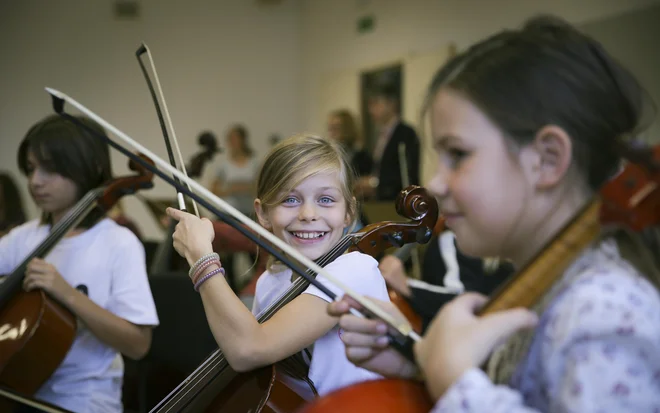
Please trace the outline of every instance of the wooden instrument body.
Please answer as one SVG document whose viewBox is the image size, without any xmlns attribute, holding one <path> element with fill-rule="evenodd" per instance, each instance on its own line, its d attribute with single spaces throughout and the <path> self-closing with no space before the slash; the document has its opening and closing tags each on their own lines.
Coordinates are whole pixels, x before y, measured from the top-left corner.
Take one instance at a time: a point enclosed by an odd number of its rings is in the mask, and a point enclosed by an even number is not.
<svg viewBox="0 0 660 413">
<path fill-rule="evenodd" d="M 21 292 L 14 296 L 0 312 L 0 385 L 6 386 L 24 395 L 33 395 L 55 371 L 64 359 L 72 344 L 76 333 L 76 320 L 72 313 L 50 298 L 42 290 L 27 292 Z M 0 400 L 0 411 L 10 411 L 15 402 L 7 400 Z"/>
<path fill-rule="evenodd" d="M 211 404 L 203 411 L 209 413 L 238 413 L 251 412 L 276 413 L 293 412 L 303 407 L 305 403 L 311 400 L 316 396 L 316 392 L 310 387 L 306 387 L 304 383 L 298 382 L 290 376 L 277 365 L 271 365 L 249 372 L 240 374 L 235 378 L 216 396 Z"/>
<path fill-rule="evenodd" d="M 405 317 L 409 321 L 413 328 L 413 330 L 420 334 L 422 333 L 422 329 L 423 325 L 422 318 L 417 314 L 409 303 L 392 288 L 388 287 L 388 293 L 390 300 Z"/>
<path fill-rule="evenodd" d="M 21 393 L 30 395 L 34 394 L 62 362 L 74 340 L 76 332 L 76 320 L 72 313 L 46 295 L 42 290 L 37 291 L 22 292 L 13 297 L 0 312 L 1 325 L 0 330 L 0 384 L 5 385 Z"/>
</svg>

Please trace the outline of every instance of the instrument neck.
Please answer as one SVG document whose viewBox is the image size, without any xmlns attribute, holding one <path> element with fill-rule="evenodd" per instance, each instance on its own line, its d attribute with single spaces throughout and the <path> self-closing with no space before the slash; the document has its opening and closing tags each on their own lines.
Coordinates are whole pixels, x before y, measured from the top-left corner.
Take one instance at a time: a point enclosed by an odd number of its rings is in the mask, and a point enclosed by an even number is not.
<svg viewBox="0 0 660 413">
<path fill-rule="evenodd" d="M 52 249 L 71 229 L 76 227 L 97 205 L 98 198 L 103 195 L 103 188 L 90 191 L 68 211 L 64 217 L 52 228 L 47 238 L 38 245 L 5 279 L 0 286 L 0 308 L 20 290 L 28 264 L 35 258 L 44 258 Z"/>
</svg>

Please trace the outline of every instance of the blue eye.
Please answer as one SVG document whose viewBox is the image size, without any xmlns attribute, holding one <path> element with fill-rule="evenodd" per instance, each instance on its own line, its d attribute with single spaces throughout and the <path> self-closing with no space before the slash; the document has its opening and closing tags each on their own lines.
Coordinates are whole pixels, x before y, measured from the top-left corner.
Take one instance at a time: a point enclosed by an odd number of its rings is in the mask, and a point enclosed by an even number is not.
<svg viewBox="0 0 660 413">
<path fill-rule="evenodd" d="M 321 204 L 330 204 L 334 202 L 334 198 L 333 200 L 332 198 L 327 196 L 324 196 L 320 198 L 319 201 Z"/>
<path fill-rule="evenodd" d="M 290 196 L 291 197 L 287 197 L 281 202 L 284 204 L 285 204 L 289 205 L 294 204 L 298 202 L 297 198 Z"/>
</svg>

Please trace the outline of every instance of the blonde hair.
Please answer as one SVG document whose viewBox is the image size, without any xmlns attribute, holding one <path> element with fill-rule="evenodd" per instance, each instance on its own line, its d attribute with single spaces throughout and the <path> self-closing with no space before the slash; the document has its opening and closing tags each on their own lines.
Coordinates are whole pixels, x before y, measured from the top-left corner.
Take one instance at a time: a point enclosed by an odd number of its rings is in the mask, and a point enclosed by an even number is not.
<svg viewBox="0 0 660 413">
<path fill-rule="evenodd" d="M 274 146 L 263 162 L 257 181 L 257 197 L 261 202 L 262 208 L 267 209 L 278 204 L 284 200 L 287 194 L 307 178 L 320 173 L 337 172 L 341 191 L 346 203 L 347 213 L 352 223 L 350 229 L 354 227 L 358 209 L 357 201 L 353 194 L 353 190 L 356 178 L 347 156 L 341 145 L 331 140 L 311 135 L 302 134 L 292 136 L 281 141 Z M 269 270 L 273 263 L 271 259 L 268 265 Z"/>
</svg>

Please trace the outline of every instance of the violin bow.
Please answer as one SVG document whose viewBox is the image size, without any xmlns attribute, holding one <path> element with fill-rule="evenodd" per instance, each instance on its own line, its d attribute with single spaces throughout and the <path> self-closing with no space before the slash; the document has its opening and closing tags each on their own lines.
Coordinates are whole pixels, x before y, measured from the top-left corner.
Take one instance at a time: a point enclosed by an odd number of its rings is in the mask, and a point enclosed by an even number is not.
<svg viewBox="0 0 660 413">
<path fill-rule="evenodd" d="M 405 341 L 401 342 L 397 337 L 391 336 L 391 345 L 413 362 L 412 343 L 422 339 L 414 330 L 408 320 L 398 320 L 376 304 L 356 292 L 331 275 L 323 268 L 237 210 L 232 206 L 195 181 L 186 176 L 113 125 L 74 99 L 59 91 L 51 88 L 44 88 L 52 97 L 55 112 L 84 127 L 86 126 L 64 111 L 64 102 L 68 103 L 110 131 L 132 149 L 149 157 L 156 165 L 193 188 L 197 193 L 192 193 L 157 168 L 149 165 L 133 153 L 110 138 L 105 138 L 109 144 L 144 167 L 189 196 L 196 199 L 200 204 L 218 215 L 221 219 L 234 227 L 251 240 L 261 245 L 260 236 L 268 241 L 262 246 L 274 256 L 284 262 L 290 261 L 283 256 L 282 252 L 297 262 L 289 265 L 292 270 L 309 281 L 334 301 L 340 298 L 306 272 L 310 270 L 324 277 L 357 302 L 372 315 L 382 320 L 399 333 Z M 357 317 L 367 317 L 353 307 L 350 312 Z M 237 223 L 243 223 L 245 228 Z M 252 229 L 253 233 L 246 228 Z M 274 246 L 282 250 L 277 250 Z"/>
<path fill-rule="evenodd" d="M 148 86 L 157 114 L 165 142 L 171 166 L 177 168 L 168 131 L 168 126 L 171 133 L 171 139 L 174 143 L 174 147 L 178 158 L 179 167 L 185 177 L 188 178 L 184 160 L 181 154 L 176 135 L 168 109 L 156 69 L 154 61 L 150 51 L 146 44 L 143 42 L 138 49 L 135 54 Z M 157 95 L 147 70 L 141 58 L 142 54 L 146 54 L 149 61 L 152 73 L 153 73 L 158 93 Z M 180 210 L 186 211 L 186 205 L 181 191 L 177 191 L 177 198 Z M 195 216 L 200 217 L 198 208 L 195 199 L 191 198 Z M 188 191 L 193 192 L 188 182 L 184 180 L 186 183 Z M 163 111 L 161 109 L 158 98 L 159 97 L 163 104 Z M 179 179 L 175 177 L 175 181 L 180 184 Z M 164 117 L 167 121 L 167 128 L 165 124 Z"/>
</svg>

